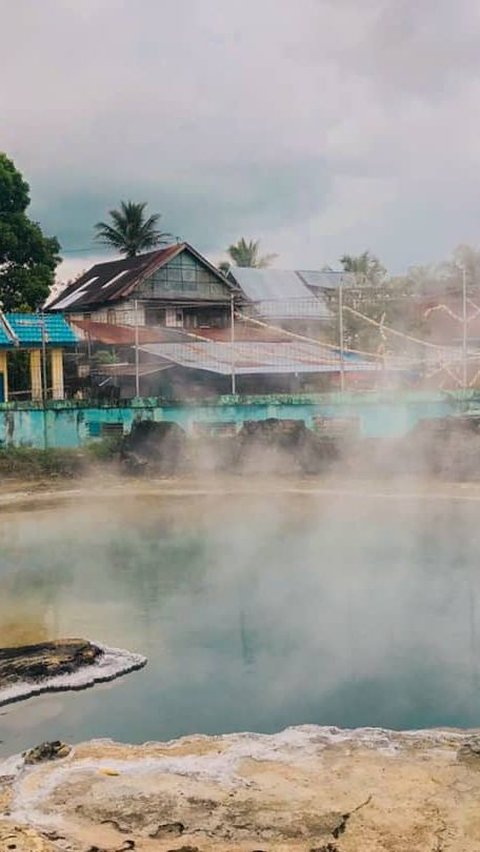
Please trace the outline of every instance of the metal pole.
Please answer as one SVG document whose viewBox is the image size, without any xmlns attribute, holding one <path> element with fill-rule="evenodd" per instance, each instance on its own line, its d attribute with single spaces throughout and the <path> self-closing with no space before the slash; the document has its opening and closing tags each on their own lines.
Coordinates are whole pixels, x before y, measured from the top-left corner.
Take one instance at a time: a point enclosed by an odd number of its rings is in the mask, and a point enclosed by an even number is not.
<svg viewBox="0 0 480 852">
<path fill-rule="evenodd" d="M 40 319 L 42 342 L 42 396 L 43 416 L 44 438 L 44 449 L 47 450 L 48 446 L 48 431 L 46 407 L 47 391 L 47 367 L 46 356 L 46 339 L 45 318 L 43 314 Z"/>
<path fill-rule="evenodd" d="M 464 266 L 462 272 L 462 289 L 463 311 L 463 328 L 462 351 L 463 375 L 463 388 L 466 389 L 468 384 L 467 367 L 467 299 L 466 276 L 466 271 Z"/>
<path fill-rule="evenodd" d="M 41 327 L 42 343 L 42 398 L 44 405 L 47 398 L 47 380 L 46 341 L 45 324 L 45 320 L 43 315 L 40 320 Z"/>
<path fill-rule="evenodd" d="M 136 398 L 140 398 L 140 387 L 139 364 L 139 335 L 138 312 L 138 301 L 137 299 L 134 300 L 135 320 L 135 394 Z"/>
<path fill-rule="evenodd" d="M 338 301 L 339 321 L 339 331 L 340 353 L 340 387 L 342 394 L 345 389 L 344 353 L 344 337 L 343 314 L 343 276 L 340 280 Z"/>
<path fill-rule="evenodd" d="M 236 386 L 235 363 L 235 327 L 234 322 L 235 318 L 234 305 L 234 295 L 232 292 L 231 297 L 231 313 L 230 332 L 231 354 L 231 394 L 234 395 L 236 394 Z"/>
</svg>

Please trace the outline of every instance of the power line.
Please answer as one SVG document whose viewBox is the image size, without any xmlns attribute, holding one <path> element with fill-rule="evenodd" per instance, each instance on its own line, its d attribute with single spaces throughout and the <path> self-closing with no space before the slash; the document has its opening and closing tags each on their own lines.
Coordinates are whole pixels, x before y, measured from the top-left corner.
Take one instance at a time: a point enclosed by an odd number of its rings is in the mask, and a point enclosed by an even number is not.
<svg viewBox="0 0 480 852">
<path fill-rule="evenodd" d="M 97 248 L 93 245 L 87 248 L 65 248 L 61 247 L 59 251 L 63 254 L 74 253 L 78 253 L 89 252 Z"/>
</svg>

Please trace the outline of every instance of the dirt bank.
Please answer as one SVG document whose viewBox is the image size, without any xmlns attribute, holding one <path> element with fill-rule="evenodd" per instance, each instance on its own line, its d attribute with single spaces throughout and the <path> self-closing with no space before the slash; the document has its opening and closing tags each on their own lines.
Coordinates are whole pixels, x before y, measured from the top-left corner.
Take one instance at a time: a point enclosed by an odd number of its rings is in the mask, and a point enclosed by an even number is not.
<svg viewBox="0 0 480 852">
<path fill-rule="evenodd" d="M 11 758 L 0 765 L 0 797 L 4 815 L 0 825 L 0 849 L 71 850 L 75 852 L 134 849 L 138 852 L 182 850 L 249 852 L 256 850 L 321 850 L 325 852 L 443 852 L 471 852 L 480 848 L 480 740 L 476 732 L 440 731 L 398 733 L 372 729 L 346 731 L 308 726 L 269 736 L 243 734 L 218 737 L 193 737 L 169 743 L 126 746 L 105 741 L 78 745 L 64 758 L 26 767 L 21 759 Z M 36 831 L 28 840 L 21 841 L 21 830 Z M 6 843 L 16 831 L 15 847 Z"/>
</svg>

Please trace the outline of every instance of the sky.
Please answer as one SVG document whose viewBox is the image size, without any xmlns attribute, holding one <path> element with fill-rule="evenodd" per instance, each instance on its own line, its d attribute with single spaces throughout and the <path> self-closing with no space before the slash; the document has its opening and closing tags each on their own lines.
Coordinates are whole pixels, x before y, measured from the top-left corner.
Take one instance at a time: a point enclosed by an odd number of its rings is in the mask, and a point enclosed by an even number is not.
<svg viewBox="0 0 480 852">
<path fill-rule="evenodd" d="M 480 6 L 477 0 L 234 0 L 8 0 L 0 0 L 3 33 L 0 70 L 3 83 L 0 93 L 0 147 L 13 159 L 31 185 L 32 216 L 61 241 L 64 260 L 59 277 L 65 279 L 88 267 L 102 252 L 93 239 L 93 226 L 123 199 L 148 202 L 150 211 L 161 212 L 164 229 L 189 242 L 212 260 L 220 260 L 226 247 L 240 237 L 260 239 L 263 251 L 277 253 L 276 266 L 299 268 L 337 267 L 340 255 L 370 249 L 396 274 L 412 265 L 444 259 L 459 242 L 480 245 Z"/>
</svg>

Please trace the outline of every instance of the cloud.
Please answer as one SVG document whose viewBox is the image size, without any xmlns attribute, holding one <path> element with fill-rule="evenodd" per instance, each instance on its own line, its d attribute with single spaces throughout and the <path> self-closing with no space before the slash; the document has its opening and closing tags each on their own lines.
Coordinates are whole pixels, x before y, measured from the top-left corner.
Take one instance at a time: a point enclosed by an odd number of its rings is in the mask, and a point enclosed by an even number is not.
<svg viewBox="0 0 480 852">
<path fill-rule="evenodd" d="M 237 236 L 260 237 L 265 249 L 278 252 L 278 263 L 317 266 L 334 262 L 344 252 L 369 247 L 397 270 L 421 259 L 441 257 L 462 237 L 478 239 L 471 222 L 480 220 L 479 133 L 480 11 L 474 0 L 428 0 L 415 6 L 404 0 L 299 0 L 294 4 L 278 4 L 277 0 L 258 0 L 252 15 L 241 0 L 144 0 L 140 8 L 124 0 L 16 1 L 3 12 L 8 36 L 1 50 L 0 71 L 9 82 L 0 95 L 3 146 L 31 182 L 34 216 L 69 249 L 98 250 L 92 243 L 92 225 L 122 198 L 142 199 L 164 214 L 164 226 L 215 257 Z"/>
</svg>

